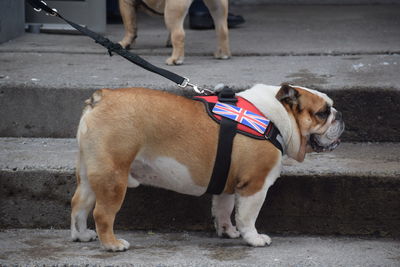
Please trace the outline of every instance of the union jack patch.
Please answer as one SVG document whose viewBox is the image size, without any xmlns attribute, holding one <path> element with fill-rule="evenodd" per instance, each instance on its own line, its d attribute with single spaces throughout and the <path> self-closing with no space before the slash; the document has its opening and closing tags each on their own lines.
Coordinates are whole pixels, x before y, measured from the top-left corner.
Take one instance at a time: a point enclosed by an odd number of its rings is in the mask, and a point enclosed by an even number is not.
<svg viewBox="0 0 400 267">
<path fill-rule="evenodd" d="M 214 107 L 212 111 L 215 114 L 238 122 L 260 133 L 260 134 L 264 134 L 265 131 L 270 121 L 264 117 L 244 109 L 236 106 L 230 105 L 225 103 L 217 102 Z"/>
</svg>

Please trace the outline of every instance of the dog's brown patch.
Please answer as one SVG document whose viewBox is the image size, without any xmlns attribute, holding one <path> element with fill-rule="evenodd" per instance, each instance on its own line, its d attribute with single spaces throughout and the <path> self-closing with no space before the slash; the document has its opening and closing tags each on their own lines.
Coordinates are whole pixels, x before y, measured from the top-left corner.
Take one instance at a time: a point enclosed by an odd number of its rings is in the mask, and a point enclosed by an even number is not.
<svg viewBox="0 0 400 267">
<path fill-rule="evenodd" d="M 272 143 L 264 140 L 260 140 L 252 139 L 242 135 L 236 135 L 232 155 L 232 165 L 231 170 L 225 190 L 226 193 L 233 193 L 237 192 L 243 196 L 250 196 L 260 191 L 263 187 L 268 174 L 277 164 L 281 153 Z"/>
</svg>

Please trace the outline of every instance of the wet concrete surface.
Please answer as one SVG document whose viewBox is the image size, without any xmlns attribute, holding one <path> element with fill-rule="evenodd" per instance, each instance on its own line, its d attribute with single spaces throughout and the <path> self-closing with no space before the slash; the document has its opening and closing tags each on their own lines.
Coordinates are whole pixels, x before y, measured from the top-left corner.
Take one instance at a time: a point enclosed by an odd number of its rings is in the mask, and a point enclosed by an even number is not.
<svg viewBox="0 0 400 267">
<path fill-rule="evenodd" d="M 400 266 L 400 241 L 393 239 L 383 239 L 348 237 L 292 236 L 272 236 L 272 245 L 268 247 L 257 248 L 249 247 L 240 239 L 222 239 L 210 232 L 169 232 L 135 231 L 131 232 L 123 231 L 117 231 L 116 235 L 125 239 L 131 244 L 131 248 L 125 252 L 107 252 L 102 249 L 98 240 L 87 243 L 71 242 L 68 230 L 6 230 L 0 232 L 0 266 L 22 265 L 27 266 L 39 265 L 120 266 L 130 265 L 135 266 Z"/>
</svg>

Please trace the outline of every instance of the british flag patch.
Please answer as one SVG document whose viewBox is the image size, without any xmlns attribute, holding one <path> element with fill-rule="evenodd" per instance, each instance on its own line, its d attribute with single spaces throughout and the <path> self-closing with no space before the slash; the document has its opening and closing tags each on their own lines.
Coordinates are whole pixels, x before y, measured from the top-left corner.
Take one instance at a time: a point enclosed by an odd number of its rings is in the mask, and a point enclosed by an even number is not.
<svg viewBox="0 0 400 267">
<path fill-rule="evenodd" d="M 265 131 L 268 126 L 270 121 L 264 117 L 239 107 L 231 105 L 225 103 L 217 102 L 214 107 L 212 111 L 215 114 L 238 122 L 260 133 L 260 134 L 264 134 Z"/>
</svg>

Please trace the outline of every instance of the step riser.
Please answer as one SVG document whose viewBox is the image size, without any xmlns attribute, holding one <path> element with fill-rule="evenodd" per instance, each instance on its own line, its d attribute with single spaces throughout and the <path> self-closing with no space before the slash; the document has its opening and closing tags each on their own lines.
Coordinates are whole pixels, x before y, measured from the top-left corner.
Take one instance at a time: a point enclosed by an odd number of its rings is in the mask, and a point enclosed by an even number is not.
<svg viewBox="0 0 400 267">
<path fill-rule="evenodd" d="M 0 114 L 8 114 L 0 120 L 0 137 L 37 137 L 70 138 L 75 136 L 76 131 L 85 98 L 89 98 L 94 90 L 88 89 L 54 89 L 32 88 L 2 88 L 0 94 Z M 335 102 L 336 108 L 342 112 L 346 125 L 346 129 L 341 141 L 374 142 L 400 142 L 400 114 L 397 109 L 400 102 L 400 91 L 367 88 L 363 89 L 333 90 L 327 92 Z M 182 91 L 175 90 L 174 93 L 182 93 Z"/>
<path fill-rule="evenodd" d="M 387 177 L 328 177 L 282 176 L 271 188 L 257 221 L 259 231 L 274 233 L 333 234 L 370 235 L 400 237 L 400 183 L 399 179 Z M 73 172 L 1 171 L 0 176 L 0 203 L 0 228 L 70 228 L 70 201 L 75 189 L 75 178 Z M 116 219 L 116 229 L 200 230 L 213 231 L 210 207 L 211 196 L 207 195 L 197 198 L 159 189 L 141 186 L 135 189 L 128 189 L 123 206 Z"/>
</svg>

